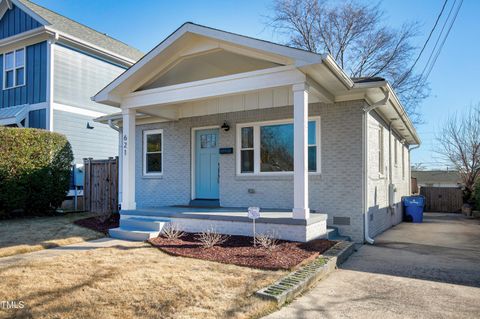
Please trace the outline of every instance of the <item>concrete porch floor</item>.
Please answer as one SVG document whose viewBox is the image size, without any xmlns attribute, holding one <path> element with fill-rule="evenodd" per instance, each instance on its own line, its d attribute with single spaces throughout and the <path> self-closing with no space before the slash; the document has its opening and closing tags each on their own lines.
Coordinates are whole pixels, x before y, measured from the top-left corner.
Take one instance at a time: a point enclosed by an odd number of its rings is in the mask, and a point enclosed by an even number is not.
<svg viewBox="0 0 480 319">
<path fill-rule="evenodd" d="M 164 206 L 153 208 L 141 208 L 134 210 L 123 210 L 119 213 L 123 216 L 139 216 L 165 218 L 178 218 L 201 219 L 210 220 L 231 221 L 252 222 L 248 217 L 248 208 L 244 207 L 226 207 L 210 208 L 183 206 Z M 326 220 L 327 215 L 320 213 L 310 213 L 310 218 L 306 220 L 292 218 L 292 211 L 284 209 L 261 209 L 260 212 L 261 217 L 255 221 L 258 223 L 267 223 L 293 225 L 308 225 Z"/>
</svg>

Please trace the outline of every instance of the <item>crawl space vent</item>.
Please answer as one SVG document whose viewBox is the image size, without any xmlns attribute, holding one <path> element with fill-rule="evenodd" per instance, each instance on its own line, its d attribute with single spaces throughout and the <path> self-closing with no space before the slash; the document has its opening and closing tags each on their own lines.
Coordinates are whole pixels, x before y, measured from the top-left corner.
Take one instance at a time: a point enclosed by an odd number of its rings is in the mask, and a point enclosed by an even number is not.
<svg viewBox="0 0 480 319">
<path fill-rule="evenodd" d="M 333 224 L 336 225 L 350 225 L 350 217 L 342 217 L 334 216 L 333 219 Z"/>
</svg>

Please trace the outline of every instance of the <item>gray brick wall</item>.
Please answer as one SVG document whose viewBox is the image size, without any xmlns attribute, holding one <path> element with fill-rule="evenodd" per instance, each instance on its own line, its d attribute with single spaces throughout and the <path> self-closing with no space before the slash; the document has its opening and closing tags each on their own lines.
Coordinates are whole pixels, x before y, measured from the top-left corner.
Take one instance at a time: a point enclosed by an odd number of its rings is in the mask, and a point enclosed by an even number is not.
<svg viewBox="0 0 480 319">
<path fill-rule="evenodd" d="M 395 141 L 400 142 L 398 135 L 392 134 L 391 141 L 391 147 L 390 151 L 388 141 L 389 137 L 388 126 L 376 113 L 372 113 L 369 117 L 369 162 L 368 195 L 369 231 L 370 237 L 374 237 L 391 227 L 401 222 L 403 213 L 403 208 L 401 204 L 401 197 L 408 195 L 409 171 L 408 150 L 398 142 L 398 162 L 395 166 L 394 155 L 394 149 Z M 378 153 L 379 149 L 378 138 L 378 130 L 382 127 L 384 131 L 384 174 L 379 176 L 379 170 Z M 394 209 L 388 209 L 389 203 L 389 152 L 391 153 L 392 159 L 392 183 L 396 186 L 395 205 Z M 405 148 L 404 153 L 404 167 L 402 167 L 402 147 Z M 405 169 L 405 176 L 402 175 L 402 169 Z"/>
<path fill-rule="evenodd" d="M 267 109 L 263 109 L 187 118 L 174 122 L 157 123 L 137 126 L 136 137 L 136 200 L 138 208 L 172 205 L 187 204 L 191 196 L 191 128 L 221 124 L 226 120 L 230 123 L 231 129 L 227 132 L 220 130 L 220 147 L 235 147 L 236 124 L 250 122 L 293 118 L 292 106 Z M 328 214 L 328 224 L 333 224 L 333 216 L 350 217 L 350 225 L 338 226 L 342 234 L 348 235 L 358 242 L 363 241 L 362 186 L 362 111 L 363 101 L 350 101 L 350 102 L 331 104 L 310 104 L 309 111 L 311 116 L 321 116 L 321 175 L 310 176 L 310 208 Z M 220 201 L 223 206 L 241 207 L 254 205 L 266 208 L 293 208 L 293 176 L 269 177 L 252 177 L 236 176 L 235 163 L 235 154 L 220 156 Z M 161 178 L 142 177 L 142 148 L 143 130 L 164 128 L 164 172 Z M 253 195 L 247 191 L 251 188 L 256 189 Z"/>
</svg>

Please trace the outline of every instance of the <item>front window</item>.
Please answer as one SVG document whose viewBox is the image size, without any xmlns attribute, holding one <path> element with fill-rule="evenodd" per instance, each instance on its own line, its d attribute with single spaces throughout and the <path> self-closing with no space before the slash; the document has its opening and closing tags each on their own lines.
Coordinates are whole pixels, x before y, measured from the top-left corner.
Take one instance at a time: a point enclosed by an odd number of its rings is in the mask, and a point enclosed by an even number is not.
<svg viewBox="0 0 480 319">
<path fill-rule="evenodd" d="M 163 130 L 151 130 L 149 131 L 144 131 L 144 141 L 143 145 L 144 151 L 144 175 L 159 175 L 163 173 Z"/>
<path fill-rule="evenodd" d="M 24 48 L 9 52 L 4 54 L 4 66 L 3 70 L 4 80 L 4 89 L 7 89 L 25 85 L 25 49 Z"/>
<path fill-rule="evenodd" d="M 294 130 L 292 121 L 276 121 L 271 123 L 266 122 L 247 125 L 243 125 L 238 129 L 239 139 L 239 161 L 238 165 L 240 174 L 263 174 L 287 172 L 293 172 L 294 168 Z M 319 127 L 319 119 L 311 119 L 308 123 L 308 168 L 309 172 L 319 172 L 319 149 L 318 145 Z"/>
<path fill-rule="evenodd" d="M 383 129 L 384 128 L 380 127 L 378 133 L 378 165 L 379 173 L 383 175 L 384 173 L 384 144 Z"/>
</svg>

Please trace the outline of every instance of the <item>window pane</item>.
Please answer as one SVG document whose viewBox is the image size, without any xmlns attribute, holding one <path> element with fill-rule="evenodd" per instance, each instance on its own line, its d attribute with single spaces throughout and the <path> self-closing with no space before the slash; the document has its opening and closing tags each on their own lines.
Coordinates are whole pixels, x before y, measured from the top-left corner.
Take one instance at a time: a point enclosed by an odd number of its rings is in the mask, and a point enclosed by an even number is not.
<svg viewBox="0 0 480 319">
<path fill-rule="evenodd" d="M 14 64 L 14 53 L 12 52 L 8 52 L 10 53 L 6 53 L 5 58 L 5 67 L 6 69 L 10 69 L 13 68 Z"/>
<path fill-rule="evenodd" d="M 20 67 L 24 66 L 24 49 L 20 49 L 22 50 L 17 50 L 15 53 L 15 65 L 16 67 Z"/>
<path fill-rule="evenodd" d="M 241 140 L 242 148 L 253 148 L 253 127 L 245 127 L 241 129 L 241 134 L 242 142 Z"/>
<path fill-rule="evenodd" d="M 316 172 L 317 170 L 317 147 L 315 146 L 312 146 L 308 147 L 308 170 L 311 172 Z"/>
<path fill-rule="evenodd" d="M 278 125 L 264 126 L 260 128 L 260 145 L 261 151 L 260 158 L 261 156 L 260 170 L 263 172 L 286 171 L 293 171 L 293 124 L 284 124 Z"/>
<path fill-rule="evenodd" d="M 7 71 L 5 77 L 6 77 L 5 82 L 6 80 L 5 87 L 8 88 L 9 88 L 14 86 L 13 75 L 13 70 L 11 71 Z"/>
<path fill-rule="evenodd" d="M 16 85 L 24 85 L 24 68 L 22 67 L 18 69 L 16 69 Z"/>
<path fill-rule="evenodd" d="M 161 134 L 148 134 L 147 137 L 147 152 L 160 152 L 161 150 Z"/>
<path fill-rule="evenodd" d="M 147 154 L 147 167 L 146 169 L 147 173 L 151 173 L 154 172 L 158 173 L 162 171 L 161 161 L 162 155 L 161 153 L 156 153 L 152 154 Z"/>
<path fill-rule="evenodd" d="M 308 124 L 308 144 L 311 145 L 315 145 L 316 143 L 316 122 L 314 121 L 310 121 Z"/>
<path fill-rule="evenodd" d="M 253 173 L 254 169 L 254 151 L 252 150 L 244 150 L 242 151 L 241 152 L 241 173 Z"/>
</svg>

